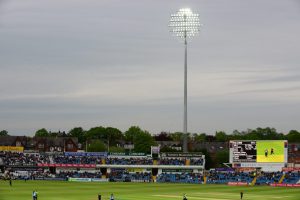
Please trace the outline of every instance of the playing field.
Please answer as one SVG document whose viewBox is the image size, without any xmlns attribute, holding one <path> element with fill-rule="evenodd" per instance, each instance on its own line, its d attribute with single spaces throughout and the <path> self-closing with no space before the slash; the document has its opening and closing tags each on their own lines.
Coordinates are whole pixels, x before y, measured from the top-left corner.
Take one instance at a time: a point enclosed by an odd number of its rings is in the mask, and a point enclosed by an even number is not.
<svg viewBox="0 0 300 200">
<path fill-rule="evenodd" d="M 282 200 L 300 200 L 300 188 L 275 188 L 267 186 L 257 186 L 253 187 L 217 185 L 205 185 L 183 184 L 169 184 L 147 183 L 89 183 L 49 181 L 27 181 L 26 183 L 23 181 L 13 181 L 13 186 L 10 188 L 8 181 L 0 181 L 0 200 L 30 200 L 32 199 L 31 195 L 33 190 L 37 190 L 39 195 L 37 200 L 97 200 L 97 194 L 100 193 L 103 200 L 108 200 L 110 193 L 114 193 L 115 197 L 115 200 L 181 200 L 183 193 L 187 193 L 188 200 L 239 200 L 240 196 L 239 195 L 240 191 L 244 191 L 244 200 L 271 200 L 275 199 Z"/>
</svg>

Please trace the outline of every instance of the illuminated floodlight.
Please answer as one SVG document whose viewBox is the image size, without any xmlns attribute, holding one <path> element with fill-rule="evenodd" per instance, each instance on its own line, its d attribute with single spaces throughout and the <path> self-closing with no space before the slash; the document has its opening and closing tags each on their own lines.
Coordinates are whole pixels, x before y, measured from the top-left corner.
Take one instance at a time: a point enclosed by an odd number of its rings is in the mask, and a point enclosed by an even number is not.
<svg viewBox="0 0 300 200">
<path fill-rule="evenodd" d="M 199 15 L 194 13 L 188 8 L 184 8 L 179 10 L 176 14 L 172 14 L 171 17 L 169 25 L 170 29 L 170 32 L 174 35 L 180 38 L 185 40 L 191 38 L 199 33 L 200 29 L 200 24 Z"/>
<path fill-rule="evenodd" d="M 181 8 L 176 14 L 172 14 L 171 17 L 169 25 L 170 31 L 172 34 L 178 37 L 183 40 L 185 45 L 184 62 L 184 109 L 183 130 L 183 135 L 184 133 L 183 142 L 183 151 L 186 152 L 188 151 L 187 144 L 187 40 L 198 34 L 200 30 L 200 24 L 199 15 L 192 12 L 191 9 L 187 8 Z"/>
</svg>

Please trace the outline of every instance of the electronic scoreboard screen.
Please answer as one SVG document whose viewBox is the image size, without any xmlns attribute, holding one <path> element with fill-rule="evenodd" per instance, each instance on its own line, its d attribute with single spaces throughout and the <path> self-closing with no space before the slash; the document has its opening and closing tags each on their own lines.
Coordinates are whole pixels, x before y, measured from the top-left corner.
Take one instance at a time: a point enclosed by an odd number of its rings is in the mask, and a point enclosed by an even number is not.
<svg viewBox="0 0 300 200">
<path fill-rule="evenodd" d="M 254 141 L 234 141 L 230 144 L 232 145 L 233 153 L 233 162 L 256 162 L 257 154 L 256 146 L 256 142 Z"/>
<path fill-rule="evenodd" d="M 280 163 L 287 162 L 287 141 L 281 140 L 259 140 L 255 141 L 230 141 L 230 162 L 233 163 Z"/>
</svg>

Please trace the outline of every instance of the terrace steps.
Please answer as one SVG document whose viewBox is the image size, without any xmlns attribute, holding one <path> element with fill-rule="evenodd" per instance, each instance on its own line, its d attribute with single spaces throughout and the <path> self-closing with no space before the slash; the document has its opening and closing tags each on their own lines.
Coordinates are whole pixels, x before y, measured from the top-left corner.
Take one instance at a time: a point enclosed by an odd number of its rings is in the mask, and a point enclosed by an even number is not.
<svg viewBox="0 0 300 200">
<path fill-rule="evenodd" d="M 187 159 L 185 163 L 185 165 L 189 166 L 190 164 L 190 159 Z"/>
<path fill-rule="evenodd" d="M 256 176 L 255 176 L 252 181 L 251 184 L 252 186 L 255 185 L 258 177 Z"/>
<path fill-rule="evenodd" d="M 283 174 L 278 182 L 280 185 L 282 183 L 285 177 L 285 174 Z"/>
</svg>

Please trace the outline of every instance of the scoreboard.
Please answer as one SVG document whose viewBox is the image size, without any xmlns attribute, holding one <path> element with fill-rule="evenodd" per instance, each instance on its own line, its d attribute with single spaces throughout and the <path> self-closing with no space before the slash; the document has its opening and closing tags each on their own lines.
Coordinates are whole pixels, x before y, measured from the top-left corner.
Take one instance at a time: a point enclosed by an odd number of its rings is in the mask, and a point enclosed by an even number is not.
<svg viewBox="0 0 300 200">
<path fill-rule="evenodd" d="M 256 142 L 257 141 L 234 141 L 232 142 L 231 143 L 231 147 L 233 150 L 233 162 L 256 162 L 257 157 Z"/>
<path fill-rule="evenodd" d="M 230 163 L 287 163 L 288 154 L 287 153 L 288 151 L 287 146 L 287 141 L 285 140 L 246 140 L 242 141 L 238 140 L 233 140 L 235 141 L 230 141 L 230 147 L 229 151 L 230 155 Z"/>
</svg>

